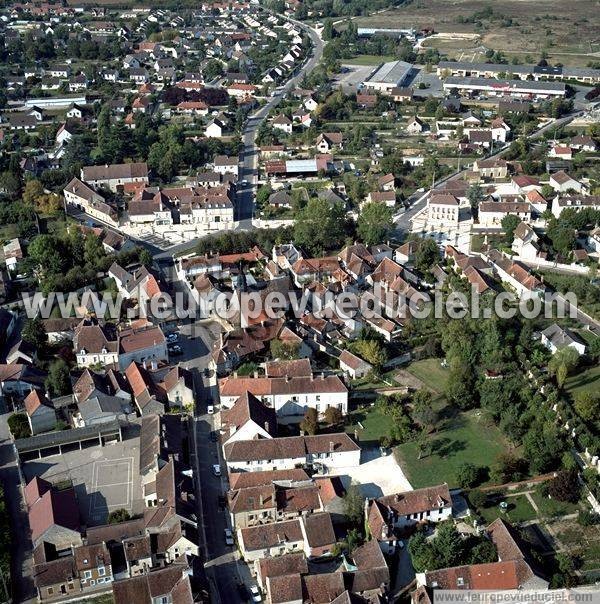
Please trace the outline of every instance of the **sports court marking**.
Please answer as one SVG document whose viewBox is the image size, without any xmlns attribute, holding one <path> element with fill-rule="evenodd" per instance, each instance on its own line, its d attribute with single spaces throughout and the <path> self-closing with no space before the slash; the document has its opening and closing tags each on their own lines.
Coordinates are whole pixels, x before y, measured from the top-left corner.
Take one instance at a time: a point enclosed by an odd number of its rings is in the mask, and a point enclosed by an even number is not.
<svg viewBox="0 0 600 604">
<path fill-rule="evenodd" d="M 118 508 L 130 509 L 132 497 L 133 457 L 125 457 L 116 459 L 96 461 L 93 462 L 91 489 L 89 508 L 89 516 L 97 520 L 101 520 L 102 514 L 98 512 L 105 509 Z M 96 500 L 99 495 L 107 496 L 101 492 L 104 487 L 124 487 L 125 501 L 120 501 L 108 503 L 108 501 L 100 506 L 98 506 Z M 127 477 L 125 482 L 104 482 L 100 480 L 103 468 L 110 468 L 112 474 L 117 466 L 126 466 L 127 470 Z"/>
</svg>

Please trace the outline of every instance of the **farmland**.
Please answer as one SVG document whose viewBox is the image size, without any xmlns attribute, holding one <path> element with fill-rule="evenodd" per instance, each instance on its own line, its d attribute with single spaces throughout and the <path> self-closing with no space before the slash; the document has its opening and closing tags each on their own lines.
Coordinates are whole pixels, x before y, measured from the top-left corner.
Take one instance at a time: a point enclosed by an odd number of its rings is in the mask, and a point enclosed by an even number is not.
<svg viewBox="0 0 600 604">
<path fill-rule="evenodd" d="M 559 0 L 544 0 L 538 3 L 531 0 L 499 0 L 493 3 L 484 4 L 476 0 L 457 0 L 451 3 L 440 0 L 416 1 L 371 17 L 358 18 L 358 26 L 380 27 L 428 27 L 439 33 L 478 34 L 479 38 L 462 40 L 446 37 L 428 39 L 425 46 L 435 46 L 451 59 L 479 60 L 487 48 L 503 53 L 509 61 L 515 58 L 524 62 L 530 59 L 537 61 L 542 52 L 547 52 L 549 61 L 559 61 L 566 65 L 577 65 L 584 66 L 591 61 L 600 61 L 600 41 L 597 36 L 600 23 L 597 3 L 592 0 L 583 0 L 573 3 L 566 3 Z"/>
</svg>

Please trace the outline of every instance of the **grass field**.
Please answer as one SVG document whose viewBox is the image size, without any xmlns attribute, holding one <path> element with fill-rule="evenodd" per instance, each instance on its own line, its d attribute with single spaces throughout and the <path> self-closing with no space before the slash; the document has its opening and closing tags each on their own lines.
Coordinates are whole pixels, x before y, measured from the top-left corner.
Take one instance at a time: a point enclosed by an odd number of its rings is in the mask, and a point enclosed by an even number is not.
<svg viewBox="0 0 600 604">
<path fill-rule="evenodd" d="M 423 359 L 425 360 L 416 361 L 407 366 L 406 370 L 420 380 L 432 390 L 438 393 L 442 393 L 445 389 L 449 374 L 449 370 L 441 366 L 441 359 Z"/>
<path fill-rule="evenodd" d="M 577 393 L 588 391 L 592 393 L 597 393 L 600 389 L 600 365 L 588 368 L 581 372 L 568 378 L 565 385 L 567 391 L 574 397 Z"/>
<path fill-rule="evenodd" d="M 381 437 L 389 434 L 390 419 L 382 414 L 376 407 L 369 407 L 356 410 L 349 414 L 349 422 L 345 427 L 345 433 L 354 434 L 356 430 L 360 443 L 364 445 L 378 445 Z"/>
<path fill-rule="evenodd" d="M 518 523 L 536 519 L 536 512 L 527 498 L 523 493 L 518 495 L 504 498 L 500 500 L 496 500 L 488 505 L 477 510 L 488 525 L 498 518 L 503 518 L 512 523 Z M 505 501 L 508 506 L 507 511 L 502 511 L 499 506 L 499 501 Z"/>
<path fill-rule="evenodd" d="M 596 0 L 581 0 L 569 3 L 558 0 L 496 0 L 492 3 L 478 0 L 455 0 L 450 3 L 445 0 L 415 0 L 404 5 L 376 15 L 358 18 L 356 23 L 360 26 L 377 27 L 432 27 L 436 33 L 479 33 L 478 42 L 443 38 L 430 40 L 426 43 L 435 46 L 452 58 L 459 59 L 464 51 L 464 60 L 472 60 L 472 56 L 488 48 L 505 53 L 509 61 L 516 56 L 523 62 L 528 54 L 536 63 L 542 51 L 547 51 L 550 61 L 559 61 L 566 65 L 585 66 L 589 60 L 599 60 L 592 54 L 598 51 L 598 32 L 600 25 L 598 6 Z"/>
<path fill-rule="evenodd" d="M 540 516 L 546 518 L 558 517 L 576 513 L 580 509 L 580 505 L 568 502 L 562 502 L 543 496 L 538 490 L 532 494 L 532 497 L 538 507 Z"/>
<path fill-rule="evenodd" d="M 382 56 L 376 55 L 359 55 L 350 59 L 344 59 L 343 64 L 351 65 L 368 66 L 377 66 L 382 63 L 397 60 L 397 58 L 391 55 L 387 55 Z"/>
<path fill-rule="evenodd" d="M 477 411 L 456 414 L 446 419 L 444 427 L 431 436 L 433 447 L 432 454 L 419 460 L 416 442 L 408 442 L 397 447 L 396 456 L 413 488 L 418 488 L 447 482 L 452 486 L 456 486 L 455 476 L 458 468 L 465 462 L 474 463 L 481 466 L 489 466 L 499 454 L 507 449 L 506 440 L 498 428 L 485 422 Z"/>
</svg>

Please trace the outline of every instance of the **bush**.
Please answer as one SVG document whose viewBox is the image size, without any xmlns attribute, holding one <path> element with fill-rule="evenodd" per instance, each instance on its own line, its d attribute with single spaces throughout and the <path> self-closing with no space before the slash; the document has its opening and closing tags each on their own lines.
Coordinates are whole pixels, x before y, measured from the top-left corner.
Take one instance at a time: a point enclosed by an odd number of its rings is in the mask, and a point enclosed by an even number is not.
<svg viewBox="0 0 600 604">
<path fill-rule="evenodd" d="M 463 488 L 470 488 L 476 486 L 481 483 L 484 475 L 484 469 L 473 464 L 467 462 L 460 465 L 457 469 L 455 478 L 458 484 Z"/>
<path fill-rule="evenodd" d="M 580 500 L 581 487 L 578 476 L 577 471 L 573 470 L 561 470 L 554 479 L 549 482 L 547 489 L 550 496 L 558 501 L 575 503 Z"/>
<path fill-rule="evenodd" d="M 109 513 L 108 520 L 108 524 L 117 524 L 126 521 L 130 519 L 130 513 L 125 509 L 121 508 L 113 511 Z"/>
<path fill-rule="evenodd" d="M 27 438 L 27 437 L 31 436 L 31 432 L 27 416 L 25 413 L 15 413 L 8 418 L 8 425 L 10 430 L 12 434 L 15 439 Z"/>
<path fill-rule="evenodd" d="M 600 523 L 600 515 L 592 511 L 586 510 L 580 510 L 578 514 L 577 522 L 582 526 L 592 526 Z"/>
<path fill-rule="evenodd" d="M 487 495 L 483 491 L 477 490 L 472 490 L 468 496 L 469 501 L 473 507 L 477 509 L 481 509 L 481 508 L 486 506 L 487 502 Z"/>
</svg>

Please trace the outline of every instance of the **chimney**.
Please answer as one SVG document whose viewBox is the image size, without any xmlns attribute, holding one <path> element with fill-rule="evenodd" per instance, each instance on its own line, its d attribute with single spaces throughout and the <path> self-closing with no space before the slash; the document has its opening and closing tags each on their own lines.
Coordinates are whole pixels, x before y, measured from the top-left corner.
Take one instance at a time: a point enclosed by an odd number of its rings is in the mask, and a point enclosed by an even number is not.
<svg viewBox="0 0 600 604">
<path fill-rule="evenodd" d="M 143 361 L 143 368 L 146 369 L 147 369 L 147 363 L 145 358 Z"/>
<path fill-rule="evenodd" d="M 333 453 L 334 449 L 334 443 L 333 441 L 329 441 L 329 452 L 332 453 Z"/>
<path fill-rule="evenodd" d="M 264 428 L 266 432 L 269 432 L 270 430 L 270 426 L 268 421 L 265 421 L 264 424 Z"/>
</svg>

